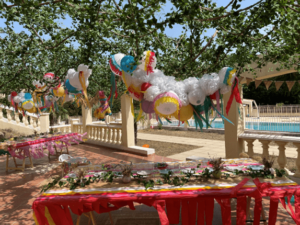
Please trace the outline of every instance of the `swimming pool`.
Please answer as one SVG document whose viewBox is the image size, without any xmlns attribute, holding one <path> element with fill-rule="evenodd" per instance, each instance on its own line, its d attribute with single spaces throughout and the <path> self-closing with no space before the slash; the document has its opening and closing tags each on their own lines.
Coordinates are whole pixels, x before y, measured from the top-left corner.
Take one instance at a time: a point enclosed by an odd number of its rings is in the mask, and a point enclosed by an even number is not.
<svg viewBox="0 0 300 225">
<path fill-rule="evenodd" d="M 290 132 L 300 132 L 300 123 L 286 123 L 264 122 L 246 122 L 246 129 L 256 130 L 265 131 L 271 131 Z M 213 128 L 224 129 L 224 125 L 222 121 L 215 121 L 211 123 L 212 127 Z M 178 126 L 178 121 L 172 121 L 172 124 L 171 124 L 164 120 L 163 125 L 167 125 Z M 193 119 L 190 123 L 190 126 L 195 127 L 195 123 Z M 184 126 L 182 123 L 181 126 Z"/>
</svg>

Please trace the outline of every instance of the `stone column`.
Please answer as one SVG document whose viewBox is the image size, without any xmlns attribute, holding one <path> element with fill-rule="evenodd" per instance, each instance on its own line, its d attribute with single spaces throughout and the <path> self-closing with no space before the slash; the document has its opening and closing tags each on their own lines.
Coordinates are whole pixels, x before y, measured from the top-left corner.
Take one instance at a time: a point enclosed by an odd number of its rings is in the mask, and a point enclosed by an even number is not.
<svg viewBox="0 0 300 225">
<path fill-rule="evenodd" d="M 270 159 L 269 158 L 269 145 L 271 141 L 267 140 L 259 140 L 262 144 L 263 151 L 262 158 Z"/>
<path fill-rule="evenodd" d="M 248 150 L 247 154 L 251 157 L 253 157 L 254 154 L 253 145 L 254 147 L 253 142 L 256 140 L 254 139 L 245 139 L 246 143 L 247 141 Z"/>
<path fill-rule="evenodd" d="M 82 121 L 83 129 L 83 133 L 87 132 L 87 128 L 86 126 L 87 124 L 91 124 L 92 122 L 92 108 L 85 108 L 83 105 L 82 108 Z"/>
<path fill-rule="evenodd" d="M 44 113 L 40 115 L 40 131 L 41 133 L 48 132 L 49 132 L 50 122 L 49 115 L 51 114 L 47 113 Z M 27 119 L 25 116 L 24 119 Z"/>
<path fill-rule="evenodd" d="M 286 150 L 285 146 L 287 143 L 288 142 L 279 141 L 275 141 L 276 145 L 277 143 L 279 147 L 278 146 L 279 151 L 278 160 L 277 160 L 280 167 L 280 169 L 285 169 L 285 167 L 287 163 L 287 161 L 285 153 L 285 148 Z"/>
<path fill-rule="evenodd" d="M 293 141 L 293 143 L 297 148 L 298 155 L 296 160 L 296 164 L 297 170 L 294 175 L 296 177 L 300 178 L 300 143 L 294 143 Z"/>
<path fill-rule="evenodd" d="M 126 94 L 123 94 L 121 97 L 121 103 L 122 123 L 122 141 L 121 145 L 125 147 L 135 146 L 134 129 L 134 118 L 131 111 L 131 103 L 132 99 Z"/>
<path fill-rule="evenodd" d="M 78 122 L 81 120 L 77 119 L 70 119 L 71 128 L 71 132 L 78 132 L 74 130 L 74 124 L 80 123 Z"/>
<path fill-rule="evenodd" d="M 226 107 L 231 94 L 231 91 L 223 95 L 224 103 L 224 116 L 225 116 L 235 125 L 233 125 L 225 120 L 224 119 L 225 139 L 225 152 L 226 158 L 237 158 L 241 152 L 244 152 L 244 141 L 238 139 L 238 135 L 243 133 L 245 128 L 245 123 L 244 110 L 242 104 L 236 103 L 235 98 L 232 102 L 232 104 L 227 117 L 226 112 Z M 240 94 L 242 99 L 242 86 L 239 86 Z M 238 110 L 238 106 L 239 108 L 242 119 L 240 119 L 240 116 Z"/>
</svg>

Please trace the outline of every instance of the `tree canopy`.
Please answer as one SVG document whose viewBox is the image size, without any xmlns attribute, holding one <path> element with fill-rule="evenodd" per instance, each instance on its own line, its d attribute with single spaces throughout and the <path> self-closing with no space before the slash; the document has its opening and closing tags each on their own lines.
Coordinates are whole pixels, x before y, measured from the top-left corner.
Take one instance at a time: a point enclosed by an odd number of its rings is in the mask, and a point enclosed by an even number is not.
<svg viewBox="0 0 300 225">
<path fill-rule="evenodd" d="M 42 78 L 43 74 L 52 71 L 62 79 L 69 68 L 76 68 L 81 63 L 88 65 L 93 69 L 88 90 L 91 95 L 100 89 L 106 91 L 110 88 L 109 78 L 110 74 L 108 59 L 110 55 L 120 52 L 134 56 L 139 59 L 145 50 L 154 51 L 158 60 L 157 68 L 161 69 L 167 75 L 174 76 L 178 79 L 184 79 L 191 76 L 200 77 L 205 73 L 214 72 L 225 66 L 235 66 L 240 74 L 244 70 L 253 69 L 245 66 L 256 60 L 261 68 L 267 62 L 279 62 L 279 66 L 289 68 L 296 64 L 299 65 L 300 37 L 299 2 L 295 0 L 254 0 L 252 5 L 242 8 L 239 0 L 230 0 L 227 6 L 220 7 L 212 0 L 169 0 L 173 5 L 169 13 L 161 14 L 165 0 L 51 0 L 47 1 L 35 0 L 16 0 L 11 2 L 0 1 L 0 17 L 5 23 L 0 25 L 0 93 L 7 93 L 24 89 L 33 90 L 32 80 Z M 172 28 L 177 25 L 182 26 L 184 31 L 179 37 L 171 37 L 166 34 L 166 27 Z M 71 18 L 73 26 L 65 27 L 59 22 L 66 18 Z M 24 31 L 16 32 L 14 28 L 16 24 L 22 26 Z M 206 30 L 212 30 L 213 35 L 206 35 Z"/>
</svg>

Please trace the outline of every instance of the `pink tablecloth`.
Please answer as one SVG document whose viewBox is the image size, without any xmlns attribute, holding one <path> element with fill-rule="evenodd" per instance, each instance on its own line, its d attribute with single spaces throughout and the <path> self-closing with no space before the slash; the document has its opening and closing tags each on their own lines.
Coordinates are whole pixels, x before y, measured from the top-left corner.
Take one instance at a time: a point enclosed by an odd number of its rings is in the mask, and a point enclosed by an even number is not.
<svg viewBox="0 0 300 225">
<path fill-rule="evenodd" d="M 69 134 L 61 135 L 47 138 L 37 139 L 39 140 L 28 141 L 16 144 L 14 147 L 9 147 L 8 150 L 12 156 L 21 159 L 30 155 L 35 159 L 43 157 L 48 155 L 44 152 L 44 148 L 47 148 L 50 154 L 53 155 L 55 154 L 54 146 L 58 149 L 60 149 L 65 146 L 70 146 L 72 142 L 78 144 L 82 141 L 82 137 L 86 135 L 86 134 L 70 133 Z M 59 142 L 61 143 L 56 143 Z"/>
</svg>

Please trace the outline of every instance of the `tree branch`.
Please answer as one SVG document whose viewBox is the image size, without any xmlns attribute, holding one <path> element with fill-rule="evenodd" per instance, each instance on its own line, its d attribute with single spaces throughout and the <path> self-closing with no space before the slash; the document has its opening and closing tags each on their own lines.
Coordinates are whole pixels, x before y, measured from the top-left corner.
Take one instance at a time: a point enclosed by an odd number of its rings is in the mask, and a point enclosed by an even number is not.
<svg viewBox="0 0 300 225">
<path fill-rule="evenodd" d="M 119 36 L 126 38 L 130 38 L 130 36 L 123 35 L 119 34 L 114 31 L 110 31 L 113 33 Z"/>
<path fill-rule="evenodd" d="M 115 0 L 113 0 L 113 1 L 115 5 L 119 11 L 123 11 L 122 10 L 118 5 Z"/>
<path fill-rule="evenodd" d="M 238 10 L 234 12 L 228 13 L 227 14 L 227 15 L 220 16 L 206 19 L 194 19 L 197 21 L 201 21 L 199 22 L 206 21 L 211 21 L 216 20 L 227 17 L 234 13 L 245 11 L 249 9 L 262 2 L 262 0 L 260 0 L 260 1 L 250 6 L 243 9 Z"/>
<path fill-rule="evenodd" d="M 31 26 L 29 27 L 33 30 L 37 37 L 39 37 L 39 38 L 42 43 L 43 45 L 44 43 L 42 39 L 38 34 L 36 30 Z"/>
<path fill-rule="evenodd" d="M 286 5 L 286 6 L 295 12 L 300 13 L 300 11 L 297 10 L 293 8 L 288 5 Z"/>
<path fill-rule="evenodd" d="M 75 31 L 71 34 L 71 35 L 67 37 L 60 42 L 55 45 L 56 46 L 50 47 L 49 48 L 47 47 L 46 49 L 52 49 L 57 47 L 67 40 L 68 39 L 74 35 Z"/>
<path fill-rule="evenodd" d="M 46 5 L 51 4 L 49 3 L 54 3 L 52 4 L 62 2 L 65 0 L 55 0 L 57 1 L 50 2 L 40 3 L 39 6 Z M 23 6 L 21 5 L 13 4 L 15 5 L 11 5 L 5 6 L 8 8 L 18 6 Z"/>
<path fill-rule="evenodd" d="M 206 49 L 212 42 L 216 35 L 217 35 L 218 31 L 217 29 L 215 32 L 208 43 L 202 48 L 199 54 L 192 59 L 192 61 L 195 61 Z"/>
</svg>

